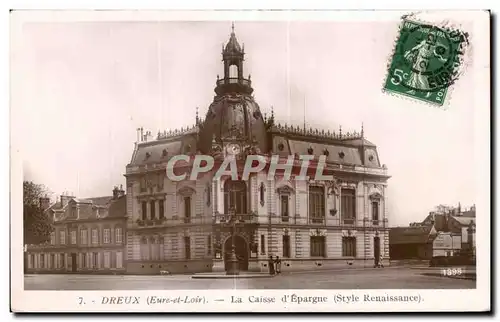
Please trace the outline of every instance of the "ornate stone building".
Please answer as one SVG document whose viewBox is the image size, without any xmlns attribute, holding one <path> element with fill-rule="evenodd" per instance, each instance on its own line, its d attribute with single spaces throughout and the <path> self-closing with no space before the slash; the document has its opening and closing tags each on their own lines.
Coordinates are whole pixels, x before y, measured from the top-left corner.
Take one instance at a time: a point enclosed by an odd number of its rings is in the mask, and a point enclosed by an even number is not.
<svg viewBox="0 0 500 322">
<path fill-rule="evenodd" d="M 58 202 L 50 205 L 50 198 L 41 198 L 41 206 L 53 219 L 53 231 L 50 236 L 50 241 L 41 245 L 28 245 L 26 254 L 27 273 L 100 273 L 125 273 L 125 251 L 126 207 L 126 196 L 121 188 L 115 187 L 111 196 L 84 199 L 63 195 Z"/>
<path fill-rule="evenodd" d="M 375 257 L 379 256 L 388 261 L 387 181 L 389 177 L 385 165 L 381 165 L 375 144 L 365 139 L 363 130 L 359 133 L 347 133 L 308 129 L 277 124 L 273 113 L 268 117 L 264 116 L 254 99 L 250 76 L 244 77 L 244 50 L 238 42 L 233 31 L 222 53 L 225 74 L 216 80 L 215 96 L 203 121 L 196 115 L 196 124 L 186 129 L 158 133 L 157 139 L 150 139 L 151 134 L 140 129 L 130 164 L 126 167 L 128 228 L 127 239 L 127 272 L 147 274 L 158 273 L 163 270 L 171 272 L 200 272 L 223 268 L 225 257 L 231 246 L 230 229 L 227 224 L 231 208 L 237 217 L 234 242 L 241 270 L 267 270 L 267 260 L 270 255 L 282 257 L 282 271 L 355 265 L 373 266 Z M 248 154 L 261 155 L 270 161 L 271 155 L 278 155 L 284 163 L 291 155 L 295 160 L 293 173 L 300 168 L 299 156 L 326 157 L 325 174 L 333 174 L 333 180 L 323 181 L 284 179 L 280 171 L 271 181 L 267 176 L 269 166 L 245 180 L 234 180 L 227 175 L 214 180 L 215 170 L 204 174 L 195 180 L 170 181 L 166 175 L 167 161 L 179 154 L 196 155 L 210 155 L 219 160 L 230 154 L 237 157 L 239 169 Z M 184 162 L 176 162 L 174 171 L 181 173 L 192 165 L 192 160 Z M 313 172 L 315 162 L 308 169 Z"/>
</svg>

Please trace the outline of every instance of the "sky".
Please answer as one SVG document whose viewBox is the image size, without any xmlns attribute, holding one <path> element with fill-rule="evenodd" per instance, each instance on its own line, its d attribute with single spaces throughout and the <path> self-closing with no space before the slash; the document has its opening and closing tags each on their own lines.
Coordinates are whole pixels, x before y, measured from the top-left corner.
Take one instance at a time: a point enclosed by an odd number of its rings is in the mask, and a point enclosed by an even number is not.
<svg viewBox="0 0 500 322">
<path fill-rule="evenodd" d="M 197 106 L 203 118 L 213 98 L 216 76 L 223 75 L 221 50 L 231 33 L 231 21 L 202 22 L 116 22 L 77 22 L 25 23 L 11 51 L 12 72 L 11 121 L 19 130 L 12 133 L 20 144 L 14 148 L 22 155 L 24 179 L 43 184 L 51 190 L 54 198 L 66 191 L 81 198 L 110 195 L 114 185 L 125 184 L 125 167 L 130 161 L 136 139 L 136 128 L 143 127 L 153 133 L 194 124 Z M 382 89 L 397 33 L 397 21 L 383 21 L 347 22 L 310 21 L 278 22 L 235 22 L 236 37 L 245 47 L 244 77 L 251 73 L 254 96 L 263 113 L 269 114 L 272 105 L 276 121 L 301 126 L 305 119 L 307 126 L 327 130 L 360 131 L 362 123 L 366 139 L 376 144 L 381 163 L 386 164 L 390 178 L 388 182 L 389 224 L 395 226 L 423 220 L 437 204 L 470 206 L 475 203 L 474 117 L 473 68 L 469 68 L 454 86 L 449 107 L 445 110 L 383 93 Z"/>
</svg>

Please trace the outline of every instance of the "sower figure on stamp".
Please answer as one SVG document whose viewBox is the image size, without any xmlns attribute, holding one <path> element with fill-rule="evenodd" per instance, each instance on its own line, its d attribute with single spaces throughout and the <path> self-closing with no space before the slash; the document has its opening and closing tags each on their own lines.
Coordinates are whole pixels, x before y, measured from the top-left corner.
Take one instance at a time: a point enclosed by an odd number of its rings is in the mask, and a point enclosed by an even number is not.
<svg viewBox="0 0 500 322">
<path fill-rule="evenodd" d="M 275 274 L 274 263 L 272 255 L 270 255 L 269 258 L 268 263 L 269 269 L 269 273 L 270 275 L 274 275 Z"/>
<path fill-rule="evenodd" d="M 407 85 L 411 88 L 410 93 L 415 93 L 415 89 L 425 91 L 431 90 L 426 73 L 428 69 L 430 60 L 435 57 L 441 61 L 446 63 L 446 59 L 441 56 L 447 48 L 441 43 L 436 41 L 436 36 L 433 34 L 428 34 L 427 39 L 422 41 L 404 54 L 404 58 L 411 62 L 412 66 L 412 70 Z M 431 92 L 427 92 L 427 96 L 431 96 Z"/>
<path fill-rule="evenodd" d="M 281 272 L 281 258 L 280 260 L 279 256 L 276 256 L 275 264 L 276 266 L 276 274 L 280 274 Z"/>
</svg>

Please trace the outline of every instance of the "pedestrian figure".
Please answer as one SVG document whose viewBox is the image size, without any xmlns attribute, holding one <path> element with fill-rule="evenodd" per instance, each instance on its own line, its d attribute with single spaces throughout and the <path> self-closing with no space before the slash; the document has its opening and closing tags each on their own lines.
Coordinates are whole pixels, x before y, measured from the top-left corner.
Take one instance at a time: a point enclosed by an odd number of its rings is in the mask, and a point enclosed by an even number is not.
<svg viewBox="0 0 500 322">
<path fill-rule="evenodd" d="M 279 256 L 276 256 L 275 264 L 276 266 L 276 274 L 280 274 L 281 272 L 281 258 L 280 260 Z"/>
<path fill-rule="evenodd" d="M 272 255 L 270 255 L 269 258 L 268 262 L 269 270 L 269 274 L 271 275 L 275 275 L 274 263 Z"/>
<path fill-rule="evenodd" d="M 384 268 L 383 261 L 383 256 L 384 255 L 380 254 L 379 259 L 379 267 Z"/>
</svg>

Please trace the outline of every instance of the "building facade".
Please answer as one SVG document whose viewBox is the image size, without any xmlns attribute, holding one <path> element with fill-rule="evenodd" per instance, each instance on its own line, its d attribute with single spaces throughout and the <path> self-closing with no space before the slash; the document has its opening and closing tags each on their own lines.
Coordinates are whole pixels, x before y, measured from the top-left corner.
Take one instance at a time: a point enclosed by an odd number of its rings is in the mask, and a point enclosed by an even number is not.
<svg viewBox="0 0 500 322">
<path fill-rule="evenodd" d="M 447 209 L 444 211 L 433 211 L 421 222 L 413 223 L 408 227 L 395 227 L 390 229 L 389 239 L 391 260 L 414 259 L 428 260 L 433 257 L 442 256 L 450 256 L 467 254 L 470 255 L 475 255 L 475 205 L 462 211 L 460 207 Z"/>
<path fill-rule="evenodd" d="M 222 53 L 225 76 L 216 79 L 215 96 L 203 121 L 197 114 L 194 126 L 170 132 L 159 132 L 156 139 L 151 139 L 151 134 L 140 128 L 130 164 L 126 166 L 127 212 L 127 272 L 135 274 L 155 274 L 161 271 L 177 272 L 200 272 L 224 269 L 226 257 L 234 243 L 241 270 L 266 271 L 268 256 L 281 256 L 283 271 L 342 266 L 374 266 L 374 258 L 388 259 L 389 251 L 387 196 L 387 169 L 380 162 L 376 146 L 365 138 L 363 133 L 347 133 L 305 128 L 277 124 L 273 112 L 270 117 L 265 117 L 254 99 L 251 79 L 244 77 L 244 51 L 238 42 L 234 30 Z M 211 155 L 219 162 L 229 155 L 236 158 L 239 171 L 248 155 L 261 155 L 269 161 L 272 155 L 278 155 L 282 164 L 292 158 L 294 175 L 300 167 L 299 158 L 304 155 L 313 158 L 308 171 L 314 172 L 319 157 L 327 158 L 323 174 L 333 175 L 333 180 L 296 180 L 294 176 L 286 179 L 278 170 L 273 178 L 268 178 L 269 164 L 261 172 L 251 174 L 248 180 L 229 176 L 215 177 L 216 168 L 192 180 L 171 181 L 166 174 L 167 162 L 177 155 L 189 155 L 191 159 L 176 163 L 173 172 L 178 175 L 189 171 L 194 155 Z M 238 218 L 234 224 L 228 225 L 230 212 Z M 234 238 L 230 238 L 231 228 L 235 230 Z"/>
<path fill-rule="evenodd" d="M 42 207 L 53 219 L 54 229 L 47 244 L 39 245 L 28 245 L 25 255 L 26 269 L 26 273 L 125 273 L 125 267 L 126 200 L 125 191 L 115 186 L 112 196 L 94 198 L 80 199 L 70 196 L 61 196 L 60 200 L 54 204 L 49 206 L 50 200 L 44 197 L 40 200 Z"/>
<path fill-rule="evenodd" d="M 461 247 L 461 251 L 465 253 L 470 253 L 475 256 L 476 243 L 475 245 L 476 235 L 476 209 L 475 205 L 468 208 L 463 209 L 459 203 L 459 207 L 448 209 L 445 211 L 434 211 L 429 213 L 422 223 L 424 225 L 432 225 L 440 232 L 450 232 L 454 237 L 454 239 L 460 239 Z"/>
</svg>

